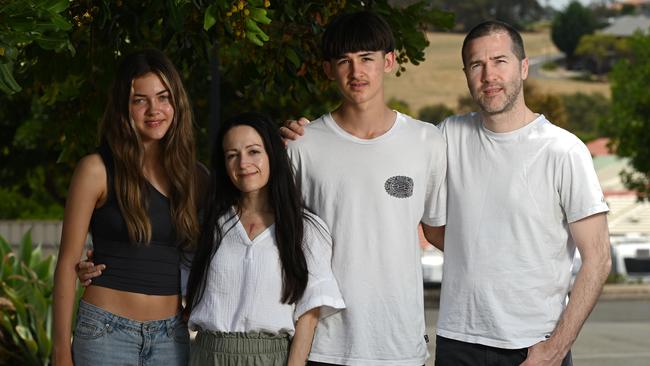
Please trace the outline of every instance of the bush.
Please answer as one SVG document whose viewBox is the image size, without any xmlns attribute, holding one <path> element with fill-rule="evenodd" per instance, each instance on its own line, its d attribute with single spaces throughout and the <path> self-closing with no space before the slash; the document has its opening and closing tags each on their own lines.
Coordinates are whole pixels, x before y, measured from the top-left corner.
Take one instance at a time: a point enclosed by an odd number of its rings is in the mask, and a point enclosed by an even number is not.
<svg viewBox="0 0 650 366">
<path fill-rule="evenodd" d="M 36 194 L 31 197 L 25 197 L 16 189 L 0 187 L 0 219 L 61 219 L 63 216 L 63 206 L 53 201 L 43 194 Z"/>
<path fill-rule="evenodd" d="M 16 254 L 4 238 L 0 237 L 0 365 L 49 365 L 52 346 L 52 299 L 54 260 L 54 255 L 44 256 L 40 246 L 33 248 L 31 234 L 29 230 L 23 237 Z"/>
<path fill-rule="evenodd" d="M 599 125 L 609 113 L 611 103 L 606 97 L 599 93 L 587 94 L 579 92 L 573 94 L 561 95 L 567 115 L 567 129 L 578 136 L 581 140 L 586 141 L 601 137 L 602 133 L 599 129 Z"/>
<path fill-rule="evenodd" d="M 411 116 L 412 114 L 410 110 L 410 108 L 407 102 L 395 98 L 391 98 L 387 103 L 387 106 L 391 109 L 398 111 L 401 113 Z"/>
<path fill-rule="evenodd" d="M 438 124 L 446 118 L 454 114 L 454 111 L 445 105 L 443 104 L 436 104 L 423 107 L 418 112 L 418 119 L 426 122 L 430 122 L 434 124 Z"/>
<path fill-rule="evenodd" d="M 557 70 L 558 66 L 556 62 L 550 61 L 546 61 L 548 62 L 544 62 L 541 67 L 543 71 L 544 70 L 549 71 L 553 71 Z"/>
</svg>

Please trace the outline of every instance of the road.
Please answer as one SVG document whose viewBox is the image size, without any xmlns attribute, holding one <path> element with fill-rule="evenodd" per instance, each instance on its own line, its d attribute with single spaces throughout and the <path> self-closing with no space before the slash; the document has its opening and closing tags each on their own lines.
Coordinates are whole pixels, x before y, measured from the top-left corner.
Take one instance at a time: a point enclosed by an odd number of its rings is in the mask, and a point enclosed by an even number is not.
<svg viewBox="0 0 650 366">
<path fill-rule="evenodd" d="M 539 79 L 546 79 L 549 77 L 541 72 L 541 68 L 545 63 L 550 62 L 554 62 L 564 58 L 564 55 L 560 53 L 544 55 L 529 58 L 529 77 Z"/>
<path fill-rule="evenodd" d="M 635 300 L 600 300 L 583 328 L 572 349 L 574 366 L 608 366 L 612 365 L 639 366 L 650 366 L 650 298 Z M 427 332 L 431 340 L 429 344 L 429 351 L 432 356 L 425 365 L 434 365 L 433 358 L 435 351 L 435 326 L 438 315 L 438 311 L 435 296 L 431 295 L 432 290 L 425 290 L 425 314 L 427 325 Z"/>
</svg>

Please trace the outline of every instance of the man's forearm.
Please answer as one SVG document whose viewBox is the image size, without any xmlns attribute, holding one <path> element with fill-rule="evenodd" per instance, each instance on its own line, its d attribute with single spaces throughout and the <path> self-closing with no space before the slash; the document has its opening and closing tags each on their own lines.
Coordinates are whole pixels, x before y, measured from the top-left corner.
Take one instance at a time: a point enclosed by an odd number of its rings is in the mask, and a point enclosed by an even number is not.
<svg viewBox="0 0 650 366">
<path fill-rule="evenodd" d="M 573 343 L 577 337 L 583 325 L 596 303 L 611 269 L 611 262 L 609 252 L 607 252 L 585 259 L 577 276 L 572 290 L 570 296 L 568 304 L 548 342 L 552 343 L 558 351 L 562 353 L 562 358 L 569 351 Z"/>
</svg>

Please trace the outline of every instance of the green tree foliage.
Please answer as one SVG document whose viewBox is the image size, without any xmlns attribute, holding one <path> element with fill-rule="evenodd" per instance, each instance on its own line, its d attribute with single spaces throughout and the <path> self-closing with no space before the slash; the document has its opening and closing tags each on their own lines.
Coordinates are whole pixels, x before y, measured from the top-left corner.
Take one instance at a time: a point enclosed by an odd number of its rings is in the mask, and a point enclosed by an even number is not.
<svg viewBox="0 0 650 366">
<path fill-rule="evenodd" d="M 525 29 L 527 25 L 539 19 L 543 13 L 543 9 L 537 0 L 468 0 L 464 1 L 452 0 L 433 0 L 432 4 L 448 11 L 454 12 L 456 16 L 456 29 L 462 31 L 467 31 L 479 23 L 488 19 L 496 19 L 507 22 L 519 29 Z"/>
<path fill-rule="evenodd" d="M 0 180 L 7 191 L 28 198 L 62 203 L 73 164 L 96 145 L 96 127 L 103 112 L 107 91 L 120 56 L 136 49 L 155 47 L 164 51 L 181 71 L 194 106 L 201 158 L 207 156 L 212 72 L 209 63 L 218 55 L 219 61 L 221 115 L 226 116 L 242 110 L 261 110 L 279 120 L 291 116 L 305 115 L 315 116 L 333 107 L 337 99 L 335 90 L 322 73 L 318 42 L 324 26 L 334 16 L 340 12 L 370 8 L 384 16 L 395 31 L 400 72 L 409 64 L 417 65 L 424 60 L 424 49 L 428 44 L 423 29 L 432 25 L 446 29 L 453 25 L 453 15 L 430 8 L 422 1 L 398 9 L 385 0 L 367 1 L 321 0 L 315 1 L 219 0 L 5 0 L 0 3 L 0 66 L 1 91 L 0 96 Z M 34 187 L 40 176 L 45 177 L 41 186 Z"/>
<path fill-rule="evenodd" d="M 406 101 L 398 99 L 393 97 L 387 101 L 388 108 L 398 111 L 403 114 L 412 115 L 409 104 Z"/>
<path fill-rule="evenodd" d="M 565 10 L 558 13 L 554 19 L 552 24 L 551 35 L 552 40 L 558 49 L 565 53 L 570 62 L 573 60 L 574 53 L 582 36 L 593 33 L 597 27 L 597 22 L 591 10 L 583 6 L 580 2 L 572 1 Z"/>
<path fill-rule="evenodd" d="M 74 55 L 74 49 L 67 38 L 67 33 L 73 26 L 60 14 L 68 7 L 67 0 L 33 1 L 3 1 L 0 5 L 0 91 L 10 95 L 22 90 L 21 86 L 17 83 L 12 74 L 14 69 L 23 66 L 16 62 L 20 59 L 20 49 L 35 43 L 41 48 L 47 50 L 61 51 L 65 48 Z"/>
<path fill-rule="evenodd" d="M 524 87 L 525 98 L 527 106 L 534 112 L 543 114 L 549 121 L 558 126 L 566 129 L 568 128 L 567 115 L 567 110 L 562 99 L 559 95 L 551 93 L 545 93 L 540 90 L 538 84 L 530 81 L 526 81 Z"/>
<path fill-rule="evenodd" d="M 617 63 L 610 75 L 612 98 L 611 114 L 607 122 L 603 127 L 612 139 L 618 155 L 624 157 L 629 157 L 633 171 L 623 171 L 622 176 L 625 186 L 637 191 L 640 199 L 650 201 L 650 94 L 647 89 L 650 84 L 650 35 L 635 34 L 629 41 L 630 51 L 630 58 Z"/>
<path fill-rule="evenodd" d="M 427 122 L 438 124 L 446 118 L 454 114 L 454 111 L 450 108 L 443 104 L 436 104 L 423 107 L 418 111 L 418 119 Z"/>
<path fill-rule="evenodd" d="M 601 121 L 609 114 L 611 103 L 606 97 L 599 93 L 585 94 L 587 93 L 578 92 L 573 94 L 560 95 L 565 107 L 567 117 L 566 128 L 570 131 L 575 134 L 583 141 L 589 141 L 604 135 L 599 128 Z"/>
<path fill-rule="evenodd" d="M 593 72 L 597 74 L 602 74 L 609 71 L 616 60 L 620 59 L 626 56 L 628 52 L 628 46 L 627 39 L 606 34 L 589 34 L 581 37 L 579 42 L 575 51 L 575 55 L 580 57 L 588 63 L 587 67 Z"/>
</svg>

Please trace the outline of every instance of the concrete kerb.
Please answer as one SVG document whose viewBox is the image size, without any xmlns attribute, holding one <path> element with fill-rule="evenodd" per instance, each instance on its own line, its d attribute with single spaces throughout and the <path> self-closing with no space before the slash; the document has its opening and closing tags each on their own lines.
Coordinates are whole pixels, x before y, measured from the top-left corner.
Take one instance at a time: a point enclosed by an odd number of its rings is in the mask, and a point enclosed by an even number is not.
<svg viewBox="0 0 650 366">
<path fill-rule="evenodd" d="M 650 299 L 650 283 L 644 283 L 640 284 L 606 284 L 604 287 L 599 300 L 635 300 Z"/>
</svg>

